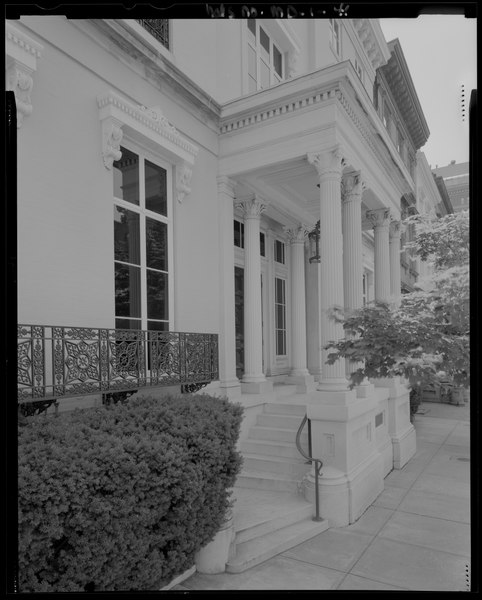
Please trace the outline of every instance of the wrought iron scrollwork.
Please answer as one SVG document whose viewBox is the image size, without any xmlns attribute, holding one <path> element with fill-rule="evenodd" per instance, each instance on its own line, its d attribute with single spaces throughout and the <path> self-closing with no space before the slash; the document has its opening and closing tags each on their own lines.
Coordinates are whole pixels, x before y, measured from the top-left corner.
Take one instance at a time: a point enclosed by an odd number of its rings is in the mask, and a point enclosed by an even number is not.
<svg viewBox="0 0 482 600">
<path fill-rule="evenodd" d="M 102 394 L 109 402 L 119 398 L 125 398 L 139 388 L 155 386 L 180 386 L 184 392 L 200 389 L 211 381 L 218 379 L 218 336 L 214 334 L 154 331 L 26 325 L 18 325 L 18 352 L 17 379 L 18 399 L 21 403 L 95 394 Z"/>
</svg>

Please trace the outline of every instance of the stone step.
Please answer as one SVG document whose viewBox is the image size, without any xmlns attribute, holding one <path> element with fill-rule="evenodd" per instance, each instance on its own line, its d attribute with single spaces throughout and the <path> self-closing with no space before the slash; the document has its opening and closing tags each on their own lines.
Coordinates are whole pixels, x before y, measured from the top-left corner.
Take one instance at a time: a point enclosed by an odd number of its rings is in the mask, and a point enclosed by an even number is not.
<svg viewBox="0 0 482 600">
<path fill-rule="evenodd" d="M 236 536 L 235 540 L 237 544 L 265 535 L 299 521 L 313 517 L 313 506 L 298 494 L 287 492 L 269 491 L 246 489 L 235 487 L 234 526 Z"/>
<path fill-rule="evenodd" d="M 249 431 L 248 439 L 288 442 L 295 443 L 296 441 L 296 430 L 261 426 L 256 425 L 251 427 Z M 305 427 L 302 433 L 300 439 L 303 444 L 307 443 L 308 437 Z"/>
<path fill-rule="evenodd" d="M 293 415 L 298 415 L 301 421 L 303 417 L 306 413 L 306 404 L 300 404 L 284 402 L 269 402 L 264 407 L 264 414 Z"/>
<path fill-rule="evenodd" d="M 266 427 L 270 427 L 293 430 L 296 433 L 302 421 L 302 417 L 295 415 L 279 415 L 271 413 L 270 414 L 262 413 L 257 416 L 257 420 L 256 425 Z"/>
<path fill-rule="evenodd" d="M 301 456 L 296 446 L 295 442 L 281 442 L 265 440 L 257 440 L 247 439 L 242 441 L 240 446 L 242 454 L 260 454 L 266 456 L 273 456 L 291 458 L 298 458 Z"/>
<path fill-rule="evenodd" d="M 274 475 L 280 474 L 284 474 L 300 478 L 309 470 L 311 465 L 305 463 L 304 459 L 299 454 L 299 458 L 292 458 L 284 457 L 280 458 L 272 456 L 271 457 L 258 454 L 243 453 L 243 465 L 246 471 L 253 472 L 268 472 Z"/>
<path fill-rule="evenodd" d="M 272 491 L 283 491 L 298 492 L 299 485 L 302 477 L 297 478 L 296 476 L 283 473 L 274 474 L 270 472 L 248 470 L 243 468 L 236 481 L 236 486 L 243 488 Z"/>
<path fill-rule="evenodd" d="M 276 555 L 289 549 L 319 534 L 328 529 L 328 523 L 326 520 L 319 522 L 315 522 L 310 517 L 305 520 L 300 521 L 259 537 L 254 538 L 238 544 L 236 544 L 236 552 L 234 557 L 230 559 L 226 565 L 226 571 L 232 573 L 239 573 L 245 570 L 269 559 Z"/>
<path fill-rule="evenodd" d="M 275 391 L 276 397 L 281 397 L 285 396 L 294 395 L 297 393 L 297 386 L 293 384 L 287 384 L 282 383 L 278 384 L 274 384 L 273 388 L 274 393 Z"/>
</svg>

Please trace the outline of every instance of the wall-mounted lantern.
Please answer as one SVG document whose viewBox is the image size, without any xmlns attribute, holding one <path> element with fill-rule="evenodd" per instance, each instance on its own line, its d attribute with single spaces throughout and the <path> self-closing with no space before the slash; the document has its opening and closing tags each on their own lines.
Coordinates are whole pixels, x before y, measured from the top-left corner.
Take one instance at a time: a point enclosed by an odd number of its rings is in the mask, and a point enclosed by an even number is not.
<svg viewBox="0 0 482 600">
<path fill-rule="evenodd" d="M 318 221 L 315 227 L 308 235 L 310 256 L 309 261 L 310 263 L 317 262 L 319 263 L 321 259 L 319 250 L 320 230 L 320 221 Z"/>
</svg>

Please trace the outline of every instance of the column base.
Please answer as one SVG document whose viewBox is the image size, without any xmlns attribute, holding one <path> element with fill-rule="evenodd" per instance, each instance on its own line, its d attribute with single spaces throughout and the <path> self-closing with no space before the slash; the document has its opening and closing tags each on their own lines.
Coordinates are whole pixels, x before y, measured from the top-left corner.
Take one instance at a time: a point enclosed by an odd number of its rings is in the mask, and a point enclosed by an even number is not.
<svg viewBox="0 0 482 600">
<path fill-rule="evenodd" d="M 241 385 L 239 379 L 233 379 L 235 380 L 221 381 L 219 383 L 219 392 L 229 399 L 233 399 L 241 397 Z"/>
<path fill-rule="evenodd" d="M 241 380 L 241 392 L 244 394 L 261 394 L 268 393 L 273 391 L 273 382 L 265 379 L 264 381 L 245 381 Z"/>
<path fill-rule="evenodd" d="M 313 376 L 307 373 L 301 375 L 293 373 L 289 375 L 286 379 L 285 383 L 291 385 L 297 385 L 297 394 L 302 394 L 311 392 L 315 391 L 316 387 L 316 383 Z"/>
<path fill-rule="evenodd" d="M 355 469 L 346 474 L 332 467 L 322 467 L 322 474 L 319 478 L 318 486 L 319 490 L 320 512 L 321 517 L 328 520 L 331 527 L 343 527 L 355 522 L 377 498 L 384 488 L 382 469 L 382 458 L 378 452 L 373 454 Z M 305 498 L 314 505 L 315 501 L 315 476 L 311 474 L 305 478 L 304 487 Z"/>
</svg>

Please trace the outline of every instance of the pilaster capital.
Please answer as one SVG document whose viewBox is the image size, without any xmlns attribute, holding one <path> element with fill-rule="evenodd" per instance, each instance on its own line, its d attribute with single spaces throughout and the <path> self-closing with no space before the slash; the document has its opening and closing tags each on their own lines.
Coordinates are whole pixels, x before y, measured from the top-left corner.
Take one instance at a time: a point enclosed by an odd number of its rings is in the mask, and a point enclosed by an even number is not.
<svg viewBox="0 0 482 600">
<path fill-rule="evenodd" d="M 309 227 L 304 224 L 300 224 L 295 227 L 289 227 L 287 226 L 283 228 L 288 238 L 288 242 L 293 245 L 294 244 L 300 244 L 304 245 L 310 231 Z"/>
<path fill-rule="evenodd" d="M 222 193 L 227 195 L 234 199 L 235 193 L 236 181 L 235 181 L 224 175 L 217 176 L 217 183 L 218 193 Z"/>
<path fill-rule="evenodd" d="M 108 170 L 112 169 L 114 161 L 118 161 L 122 158 L 122 153 L 120 149 L 120 145 L 123 137 L 122 122 L 114 117 L 107 117 L 102 122 L 102 152 L 104 165 Z"/>
<path fill-rule="evenodd" d="M 344 202 L 361 202 L 361 199 L 363 192 L 366 188 L 366 183 L 362 180 L 360 171 L 353 172 L 343 175 L 341 184 L 342 200 Z"/>
<path fill-rule="evenodd" d="M 400 239 L 401 231 L 401 222 L 398 220 L 393 220 L 390 222 L 389 229 L 390 239 L 394 241 L 398 239 L 399 240 Z"/>
<path fill-rule="evenodd" d="M 317 153 L 313 152 L 307 153 L 307 161 L 315 167 L 321 180 L 326 177 L 332 177 L 341 178 L 342 170 L 345 164 L 341 149 L 338 145 L 335 149 L 330 150 Z"/>
<path fill-rule="evenodd" d="M 255 196 L 249 199 L 245 199 L 235 203 L 235 207 L 243 211 L 243 215 L 245 219 L 259 219 L 262 213 L 267 209 L 268 203 L 259 196 L 255 195 Z"/>
<path fill-rule="evenodd" d="M 178 202 L 181 204 L 187 194 L 188 195 L 191 191 L 190 183 L 192 175 L 193 170 L 191 165 L 186 162 L 181 162 L 176 167 L 176 193 Z"/>
<path fill-rule="evenodd" d="M 380 209 L 370 210 L 366 212 L 366 216 L 368 220 L 372 225 L 374 229 L 387 227 L 388 228 L 390 223 L 391 217 L 391 212 L 389 208 L 382 208 Z"/>
</svg>

